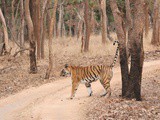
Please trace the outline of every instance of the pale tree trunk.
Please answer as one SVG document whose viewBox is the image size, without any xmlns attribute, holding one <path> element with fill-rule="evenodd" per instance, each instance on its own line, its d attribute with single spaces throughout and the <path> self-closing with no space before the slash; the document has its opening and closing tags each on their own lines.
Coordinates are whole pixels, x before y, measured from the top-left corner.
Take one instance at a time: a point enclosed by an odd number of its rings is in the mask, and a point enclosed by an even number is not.
<svg viewBox="0 0 160 120">
<path fill-rule="evenodd" d="M 155 45 L 159 45 L 160 44 L 159 37 L 159 5 L 158 0 L 154 0 L 154 9 L 153 13 L 154 11 L 153 20 L 153 31 L 151 44 Z"/>
<path fill-rule="evenodd" d="M 24 47 L 24 4 L 23 0 L 19 1 L 21 2 L 20 12 L 21 18 L 21 33 L 20 36 L 21 34 L 20 43 L 21 49 L 25 48 Z M 22 55 L 23 53 L 24 52 L 19 53 Z"/>
<path fill-rule="evenodd" d="M 79 10 L 79 14 L 77 10 L 77 15 L 79 19 L 78 25 L 77 28 L 77 40 L 79 40 L 79 36 L 80 38 L 83 34 L 82 31 L 83 33 L 83 28 L 84 20 L 83 15 L 84 17 L 84 4 Z"/>
<path fill-rule="evenodd" d="M 127 41 L 128 39 L 127 44 L 127 57 L 129 60 L 131 49 L 130 41 L 131 37 L 130 39 L 133 25 L 133 23 L 131 15 L 130 1 L 129 0 L 125 0 L 126 12 L 126 24 L 127 22 L 126 27 L 126 32 L 127 30 L 126 34 L 127 32 L 126 37 Z"/>
<path fill-rule="evenodd" d="M 82 36 L 83 25 L 84 21 L 83 20 L 79 20 L 77 30 L 77 41 L 79 38 L 80 37 Z"/>
<path fill-rule="evenodd" d="M 45 53 L 44 48 L 45 50 L 45 43 L 46 33 L 45 29 L 46 31 L 46 25 L 44 21 L 43 25 L 42 25 L 44 30 L 43 31 L 41 41 L 41 58 L 44 59 L 45 57 Z"/>
<path fill-rule="evenodd" d="M 31 12 L 31 17 L 33 21 L 34 30 L 34 34 L 37 45 L 37 59 L 40 59 L 41 57 L 41 53 L 40 55 L 41 51 L 41 39 L 40 41 L 41 37 L 41 34 L 40 36 L 41 32 L 41 17 L 40 13 L 41 15 L 40 11 L 41 13 L 40 8 L 40 0 L 32 0 L 31 3 L 31 9 L 32 7 Z"/>
<path fill-rule="evenodd" d="M 15 12 L 14 14 L 15 10 L 15 6 L 14 8 L 15 4 L 14 6 L 15 2 L 15 0 L 13 0 L 12 3 L 12 33 L 16 41 L 17 39 L 16 27 L 15 20 L 15 14 L 14 16 Z"/>
<path fill-rule="evenodd" d="M 66 36 L 66 32 L 65 23 L 63 21 L 62 28 L 62 34 L 65 39 Z"/>
<path fill-rule="evenodd" d="M 33 21 L 34 29 L 35 39 L 37 43 L 37 59 L 41 59 L 41 17 L 40 13 L 41 15 L 40 6 L 40 0 L 34 0 L 34 3 L 33 1 L 31 2 L 35 5 L 33 5 L 35 9 L 32 9 L 33 16 L 31 17 L 33 17 Z"/>
<path fill-rule="evenodd" d="M 55 19 L 54 28 L 54 37 L 57 38 L 57 21 Z"/>
<path fill-rule="evenodd" d="M 43 5 L 41 15 L 41 57 L 43 60 L 45 56 L 44 53 L 44 44 L 45 34 L 46 30 L 45 32 L 46 27 L 46 23 L 45 25 L 46 21 L 45 23 L 46 14 L 45 14 L 47 3 L 48 0 L 43 1 L 45 2 L 42 1 Z"/>
<path fill-rule="evenodd" d="M 158 40 L 160 46 L 160 6 L 159 8 L 159 21 L 158 19 L 159 25 L 158 23 L 159 27 L 159 32 L 158 30 L 159 34 L 159 40 L 158 38 L 159 42 Z"/>
<path fill-rule="evenodd" d="M 90 34 L 94 34 L 95 30 L 95 20 L 94 15 L 95 17 L 94 13 L 94 10 L 92 8 L 91 13 L 91 29 Z"/>
<path fill-rule="evenodd" d="M 71 23 L 72 20 L 70 16 L 69 25 L 69 36 L 71 40 L 72 34 L 72 21 Z"/>
<path fill-rule="evenodd" d="M 6 0 L 1 0 L 2 6 L 2 12 L 5 19 L 6 23 L 8 23 L 7 13 L 6 4 Z"/>
<path fill-rule="evenodd" d="M 120 64 L 121 68 L 122 80 L 122 96 L 123 98 L 126 94 L 127 90 L 128 83 L 127 85 L 128 79 L 129 76 L 128 75 L 129 72 L 127 60 L 126 45 L 126 39 L 125 32 L 122 25 L 123 24 L 123 20 L 121 15 L 120 17 L 120 12 L 117 5 L 116 0 L 110 0 L 110 4 L 112 12 L 113 13 L 115 26 L 118 39 L 120 43 L 119 49 L 120 53 Z"/>
<path fill-rule="evenodd" d="M 36 34 L 37 48 L 37 58 L 40 59 L 41 59 L 41 11 L 40 0 L 36 0 L 36 4 L 37 16 L 37 21 L 36 19 L 37 23 L 37 28 L 34 30 L 36 30 Z"/>
<path fill-rule="evenodd" d="M 89 50 L 89 46 L 90 32 L 90 28 L 89 17 L 90 19 L 89 10 L 89 1 L 87 0 L 85 0 L 85 9 L 84 13 L 85 27 L 85 33 L 84 42 L 85 40 L 84 47 L 84 52 L 88 52 Z"/>
<path fill-rule="evenodd" d="M 65 21 L 63 16 L 64 14 L 64 6 L 62 5 L 62 35 L 65 39 L 66 35 L 66 34 Z M 65 0 L 64 0 L 62 4 L 65 2 Z"/>
<path fill-rule="evenodd" d="M 46 26 L 47 30 L 47 36 L 49 36 L 49 32 L 50 24 L 49 25 L 51 18 L 51 9 L 50 9 L 48 10 L 47 11 L 46 22 L 47 28 Z M 51 7 L 50 6 L 52 1 L 50 0 L 48 0 L 47 3 L 47 8 Z M 55 34 L 54 33 L 54 35 L 55 35 Z"/>
<path fill-rule="evenodd" d="M 33 23 L 31 18 L 29 6 L 30 0 L 25 0 L 25 12 L 26 20 L 28 27 L 28 32 L 30 44 L 30 49 L 31 47 L 30 54 L 30 73 L 37 73 L 36 57 L 35 53 L 36 49 L 36 44 L 34 40 L 34 30 Z"/>
<path fill-rule="evenodd" d="M 8 53 L 10 52 L 9 40 L 8 37 L 8 33 L 5 19 L 2 12 L 1 7 L 0 9 L 0 19 L 2 23 L 4 35 L 5 51 Z"/>
<path fill-rule="evenodd" d="M 102 17 L 101 16 L 102 20 L 102 32 L 101 30 L 102 34 L 102 44 L 105 44 L 106 43 L 107 33 L 107 23 L 106 10 L 106 0 L 101 0 L 101 11 L 102 15 L 101 13 Z"/>
<path fill-rule="evenodd" d="M 149 20 L 149 6 L 146 0 L 145 3 L 144 9 L 145 19 L 145 35 L 146 39 L 148 36 L 150 23 Z"/>
<path fill-rule="evenodd" d="M 59 17 L 58 24 L 57 37 L 62 37 L 62 14 L 63 16 L 62 11 L 62 3 L 61 2 L 63 1 L 60 0 L 59 11 Z"/>
<path fill-rule="evenodd" d="M 52 16 L 50 23 L 49 36 L 48 46 L 49 44 L 48 48 L 49 46 L 49 64 L 46 74 L 45 79 L 49 79 L 51 71 L 52 71 L 53 65 L 53 50 L 52 45 L 53 47 L 52 43 L 53 35 L 53 29 L 55 24 L 56 16 L 56 12 L 58 1 L 59 0 L 54 0 L 54 6 Z"/>
</svg>

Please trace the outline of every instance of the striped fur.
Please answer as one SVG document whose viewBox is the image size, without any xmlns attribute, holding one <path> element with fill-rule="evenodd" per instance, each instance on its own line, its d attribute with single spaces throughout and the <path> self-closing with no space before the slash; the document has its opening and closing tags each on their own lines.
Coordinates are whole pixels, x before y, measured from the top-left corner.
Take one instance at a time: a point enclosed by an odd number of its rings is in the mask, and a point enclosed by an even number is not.
<svg viewBox="0 0 160 120">
<path fill-rule="evenodd" d="M 109 66 L 103 65 L 87 66 L 86 67 L 76 66 L 70 66 L 67 64 L 66 64 L 64 69 L 61 72 L 61 76 L 65 76 L 70 73 L 71 73 L 72 79 L 72 86 L 71 99 L 74 97 L 80 83 L 84 83 L 88 90 L 89 96 L 93 95 L 92 94 L 91 83 L 98 80 L 99 79 L 101 83 L 105 90 L 103 94 L 100 96 L 105 96 L 108 92 L 108 96 L 112 95 L 111 94 L 110 82 L 112 78 L 113 74 L 112 68 L 113 68 L 117 60 L 118 56 L 119 42 L 117 41 L 115 41 L 113 45 L 115 45 L 117 43 L 118 45 L 114 59 L 113 63 Z"/>
<path fill-rule="evenodd" d="M 115 65 L 118 57 L 119 46 L 119 42 L 118 41 L 114 41 L 113 45 L 115 45 L 117 43 L 118 44 L 115 55 L 113 63 L 111 65 L 112 69 Z"/>
</svg>

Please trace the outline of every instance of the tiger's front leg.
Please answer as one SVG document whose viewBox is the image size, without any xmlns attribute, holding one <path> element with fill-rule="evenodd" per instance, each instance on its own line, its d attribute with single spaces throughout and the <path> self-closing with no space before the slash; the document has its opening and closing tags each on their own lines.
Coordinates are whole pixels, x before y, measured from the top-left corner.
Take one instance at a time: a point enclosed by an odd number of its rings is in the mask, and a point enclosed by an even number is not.
<svg viewBox="0 0 160 120">
<path fill-rule="evenodd" d="M 79 83 L 78 82 L 74 82 L 73 80 L 72 84 L 72 88 L 71 95 L 70 99 L 74 99 L 72 98 L 74 97 L 79 85 Z"/>
<path fill-rule="evenodd" d="M 92 96 L 92 92 L 93 94 L 92 90 L 91 85 L 90 83 L 85 83 L 85 85 L 88 91 L 89 96 Z"/>
</svg>

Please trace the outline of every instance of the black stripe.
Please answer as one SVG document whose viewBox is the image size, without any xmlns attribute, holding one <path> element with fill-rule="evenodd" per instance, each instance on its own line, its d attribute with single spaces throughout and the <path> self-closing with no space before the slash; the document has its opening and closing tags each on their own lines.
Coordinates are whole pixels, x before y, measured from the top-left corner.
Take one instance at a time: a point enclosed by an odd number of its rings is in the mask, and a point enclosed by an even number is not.
<svg viewBox="0 0 160 120">
<path fill-rule="evenodd" d="M 96 75 L 93 70 L 93 66 L 92 65 L 91 71 L 96 78 Z"/>
</svg>

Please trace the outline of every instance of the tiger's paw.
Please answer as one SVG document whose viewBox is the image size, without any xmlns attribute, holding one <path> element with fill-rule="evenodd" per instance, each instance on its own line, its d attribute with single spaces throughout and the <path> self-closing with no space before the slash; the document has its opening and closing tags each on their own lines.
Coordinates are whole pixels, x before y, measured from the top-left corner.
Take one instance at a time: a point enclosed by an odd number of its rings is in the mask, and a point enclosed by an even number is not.
<svg viewBox="0 0 160 120">
<path fill-rule="evenodd" d="M 89 97 L 91 97 L 93 93 L 92 90 L 89 94 Z"/>
<path fill-rule="evenodd" d="M 68 98 L 71 100 L 74 98 L 72 97 Z"/>
<path fill-rule="evenodd" d="M 89 96 L 89 97 L 92 96 L 92 92 L 93 94 L 91 87 L 89 87 L 87 88 Z"/>
<path fill-rule="evenodd" d="M 101 94 L 100 97 L 102 97 L 106 96 L 107 92 L 105 92 Z"/>
</svg>

